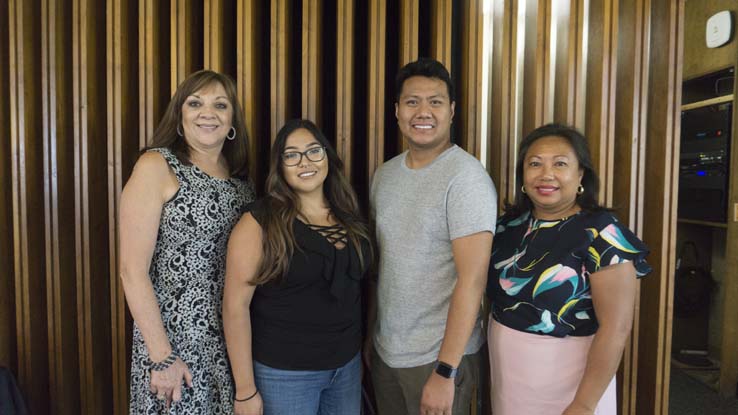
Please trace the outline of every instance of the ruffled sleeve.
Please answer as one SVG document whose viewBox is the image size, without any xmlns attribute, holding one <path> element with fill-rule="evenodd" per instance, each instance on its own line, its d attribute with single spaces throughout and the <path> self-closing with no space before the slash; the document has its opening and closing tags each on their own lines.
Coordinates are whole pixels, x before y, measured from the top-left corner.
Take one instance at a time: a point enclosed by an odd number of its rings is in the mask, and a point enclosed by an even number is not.
<svg viewBox="0 0 738 415">
<path fill-rule="evenodd" d="M 645 259 L 649 252 L 648 247 L 629 229 L 620 223 L 611 214 L 602 214 L 602 221 L 595 226 L 585 229 L 591 242 L 588 248 L 587 257 L 584 264 L 585 270 L 592 274 L 607 266 L 628 262 L 632 262 L 635 268 L 637 277 L 640 278 L 650 273 L 652 269 Z"/>
</svg>

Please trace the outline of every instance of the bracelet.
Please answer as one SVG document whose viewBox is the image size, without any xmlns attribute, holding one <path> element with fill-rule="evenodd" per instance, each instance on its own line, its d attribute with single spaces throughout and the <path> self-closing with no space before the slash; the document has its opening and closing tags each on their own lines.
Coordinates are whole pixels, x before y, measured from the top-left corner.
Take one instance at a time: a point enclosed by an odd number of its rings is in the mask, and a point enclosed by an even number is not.
<svg viewBox="0 0 738 415">
<path fill-rule="evenodd" d="M 178 357 L 176 353 L 173 350 L 168 357 L 162 361 L 154 363 L 149 358 L 146 364 L 150 371 L 162 371 L 167 369 L 175 362 Z"/>
<path fill-rule="evenodd" d="M 238 398 L 234 396 L 234 401 L 239 402 L 244 402 L 249 400 L 255 397 L 258 393 L 258 389 L 256 389 L 256 391 L 250 396 L 246 398 L 242 399 L 238 399 Z"/>
</svg>

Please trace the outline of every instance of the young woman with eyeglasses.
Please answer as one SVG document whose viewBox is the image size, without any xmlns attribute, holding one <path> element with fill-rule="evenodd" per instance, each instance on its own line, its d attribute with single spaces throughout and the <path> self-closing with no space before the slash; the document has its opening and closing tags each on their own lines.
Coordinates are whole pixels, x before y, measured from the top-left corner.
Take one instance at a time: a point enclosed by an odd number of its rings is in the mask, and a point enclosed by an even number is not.
<svg viewBox="0 0 738 415">
<path fill-rule="evenodd" d="M 342 173 L 343 163 L 321 131 L 309 120 L 291 120 L 281 129 L 272 148 L 265 197 L 249 206 L 247 212 L 233 230 L 228 248 L 223 316 L 228 351 L 235 381 L 235 414 L 359 414 L 361 398 L 361 296 L 360 283 L 373 257 L 367 226 L 359 211 L 356 195 Z"/>
</svg>

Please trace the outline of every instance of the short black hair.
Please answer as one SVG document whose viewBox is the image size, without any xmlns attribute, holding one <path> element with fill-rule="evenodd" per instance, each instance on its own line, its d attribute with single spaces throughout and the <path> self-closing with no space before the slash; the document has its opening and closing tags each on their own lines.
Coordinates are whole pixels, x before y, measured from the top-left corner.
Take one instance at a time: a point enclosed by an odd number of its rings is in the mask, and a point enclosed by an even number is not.
<svg viewBox="0 0 738 415">
<path fill-rule="evenodd" d="M 568 141 L 575 153 L 580 167 L 583 171 L 581 183 L 584 189 L 582 194 L 577 195 L 576 202 L 584 212 L 595 212 L 609 209 L 598 204 L 599 178 L 594 169 L 586 137 L 575 128 L 564 124 L 551 123 L 538 127 L 524 138 L 520 144 L 515 172 L 516 183 L 522 184 L 524 180 L 524 165 L 527 152 L 533 143 L 542 138 L 550 136 L 561 137 Z M 516 190 L 513 204 L 506 203 L 505 212 L 513 216 L 518 216 L 533 208 L 531 199 L 519 189 Z"/>
<path fill-rule="evenodd" d="M 408 63 L 399 70 L 396 76 L 396 102 L 399 102 L 400 95 L 405 81 L 409 78 L 415 76 L 420 76 L 438 79 L 446 83 L 450 102 L 455 102 L 454 93 L 454 87 L 453 82 L 448 71 L 442 63 L 434 59 L 426 57 L 422 57 L 415 61 Z"/>
</svg>

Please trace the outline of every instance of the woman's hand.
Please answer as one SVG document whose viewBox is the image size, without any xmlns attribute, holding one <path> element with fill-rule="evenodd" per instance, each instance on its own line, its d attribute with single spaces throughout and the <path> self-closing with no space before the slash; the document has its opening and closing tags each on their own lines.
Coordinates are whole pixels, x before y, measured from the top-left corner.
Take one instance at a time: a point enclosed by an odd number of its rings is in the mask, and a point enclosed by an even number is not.
<svg viewBox="0 0 738 415">
<path fill-rule="evenodd" d="M 176 402 L 180 400 L 182 395 L 182 381 L 184 380 L 188 387 L 192 387 L 192 376 L 186 364 L 178 357 L 172 365 L 165 369 L 160 371 L 151 370 L 151 380 L 150 391 L 156 395 L 157 399 L 162 400 L 166 400 L 166 405 L 168 409 L 172 402 Z"/>
<path fill-rule="evenodd" d="M 263 415 L 263 402 L 261 397 L 258 391 L 255 396 L 247 401 L 243 401 L 239 402 L 234 400 L 234 415 Z"/>
</svg>

